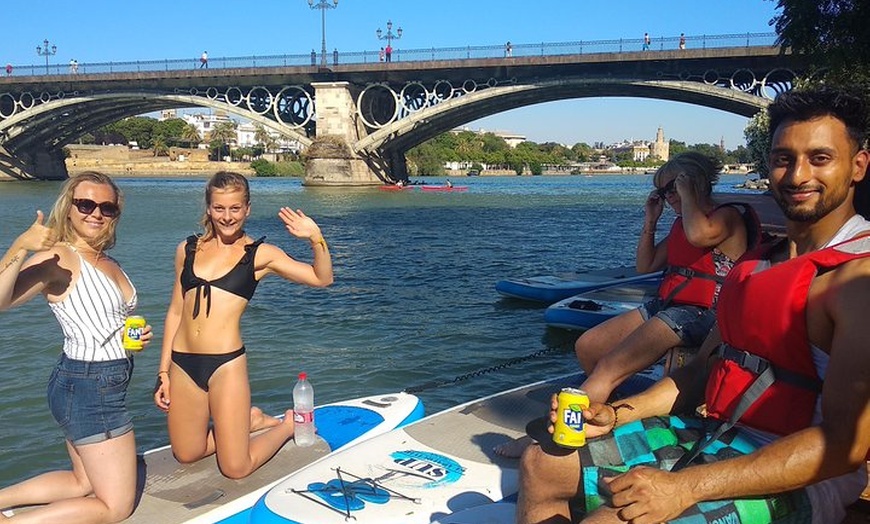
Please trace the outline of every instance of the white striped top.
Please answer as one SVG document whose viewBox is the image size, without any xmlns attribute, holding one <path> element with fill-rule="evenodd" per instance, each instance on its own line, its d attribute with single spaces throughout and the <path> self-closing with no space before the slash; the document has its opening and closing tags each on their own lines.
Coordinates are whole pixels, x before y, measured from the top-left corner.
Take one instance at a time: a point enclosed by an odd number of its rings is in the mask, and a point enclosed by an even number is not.
<svg viewBox="0 0 870 524">
<path fill-rule="evenodd" d="M 122 330 L 127 316 L 134 311 L 137 303 L 137 294 L 127 275 L 121 270 L 133 289 L 133 297 L 125 303 L 121 291 L 114 281 L 83 258 L 77 251 L 80 261 L 80 273 L 69 294 L 62 301 L 48 304 L 61 326 L 64 336 L 63 352 L 71 359 L 85 361 L 104 361 L 127 358 L 127 353 L 122 346 Z"/>
</svg>

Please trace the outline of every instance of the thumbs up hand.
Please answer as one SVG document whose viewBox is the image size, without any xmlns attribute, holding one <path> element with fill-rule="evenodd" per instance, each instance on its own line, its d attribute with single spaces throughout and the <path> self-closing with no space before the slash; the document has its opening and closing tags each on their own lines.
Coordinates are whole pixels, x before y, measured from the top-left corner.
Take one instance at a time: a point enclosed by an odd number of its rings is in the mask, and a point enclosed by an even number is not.
<svg viewBox="0 0 870 524">
<path fill-rule="evenodd" d="M 38 209 L 36 219 L 30 227 L 25 232 L 20 235 L 18 239 L 20 247 L 33 252 L 49 250 L 57 241 L 52 230 L 47 227 L 43 224 L 44 218 L 43 212 Z"/>
</svg>

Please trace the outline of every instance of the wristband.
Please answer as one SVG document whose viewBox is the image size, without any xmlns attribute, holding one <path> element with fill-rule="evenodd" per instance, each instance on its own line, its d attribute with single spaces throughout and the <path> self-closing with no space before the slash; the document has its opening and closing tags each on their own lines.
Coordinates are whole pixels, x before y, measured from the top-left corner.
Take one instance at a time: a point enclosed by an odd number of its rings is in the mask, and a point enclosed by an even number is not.
<svg viewBox="0 0 870 524">
<path fill-rule="evenodd" d="M 327 247 L 327 243 L 324 237 L 322 235 L 318 240 L 314 241 L 314 240 L 311 241 L 312 247 L 313 247 L 317 245 L 322 245 L 325 250 Z"/>
<path fill-rule="evenodd" d="M 618 409 L 627 409 L 633 411 L 634 407 L 629 404 L 622 404 L 614 405 L 610 403 L 606 403 L 605 405 L 611 408 L 613 412 L 613 423 L 611 428 L 611 432 L 618 424 Z"/>
</svg>

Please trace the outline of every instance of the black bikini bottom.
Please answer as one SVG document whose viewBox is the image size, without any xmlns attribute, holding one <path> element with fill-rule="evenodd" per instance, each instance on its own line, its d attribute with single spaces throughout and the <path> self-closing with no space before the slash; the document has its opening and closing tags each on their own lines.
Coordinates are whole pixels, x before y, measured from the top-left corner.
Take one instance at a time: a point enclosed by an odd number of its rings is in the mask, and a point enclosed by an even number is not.
<svg viewBox="0 0 870 524">
<path fill-rule="evenodd" d="M 178 366 L 204 391 L 208 392 L 209 388 L 208 384 L 211 377 L 219 367 L 245 354 L 245 347 L 243 346 L 239 349 L 230 353 L 220 354 L 197 354 L 177 352 L 173 350 L 171 356 L 172 362 Z"/>
</svg>

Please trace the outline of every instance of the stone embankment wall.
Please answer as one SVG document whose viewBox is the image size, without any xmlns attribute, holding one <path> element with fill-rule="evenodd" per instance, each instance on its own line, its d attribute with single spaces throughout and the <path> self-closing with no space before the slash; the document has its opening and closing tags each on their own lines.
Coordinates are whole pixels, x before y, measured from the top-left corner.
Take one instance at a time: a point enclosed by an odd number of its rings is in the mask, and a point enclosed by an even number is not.
<svg viewBox="0 0 870 524">
<path fill-rule="evenodd" d="M 84 171 L 93 170 L 117 177 L 132 176 L 176 176 L 180 177 L 195 176 L 210 176 L 219 171 L 225 170 L 238 172 L 248 176 L 256 175 L 248 162 L 220 162 L 208 160 L 208 150 L 199 149 L 170 148 L 169 156 L 154 156 L 152 151 L 130 149 L 126 146 L 101 146 L 73 144 L 66 146 L 70 153 L 65 162 L 69 175 L 74 176 Z"/>
</svg>

